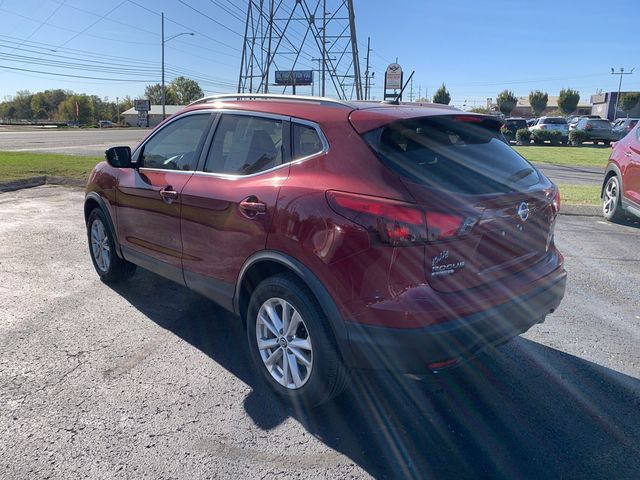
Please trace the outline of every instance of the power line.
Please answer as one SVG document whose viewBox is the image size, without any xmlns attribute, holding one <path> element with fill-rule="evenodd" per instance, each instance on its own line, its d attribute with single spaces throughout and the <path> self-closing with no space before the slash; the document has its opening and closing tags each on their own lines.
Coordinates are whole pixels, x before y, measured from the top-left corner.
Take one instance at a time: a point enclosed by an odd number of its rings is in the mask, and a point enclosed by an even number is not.
<svg viewBox="0 0 640 480">
<path fill-rule="evenodd" d="M 153 80 L 130 79 L 130 78 L 122 79 L 124 78 L 114 78 L 96 77 L 75 75 L 41 71 L 37 70 L 23 69 L 15 67 L 11 67 L 0 65 L 0 68 L 5 70 L 27 72 L 58 76 L 83 79 L 101 80 L 113 82 L 124 82 L 147 83 L 153 83 Z"/>
</svg>

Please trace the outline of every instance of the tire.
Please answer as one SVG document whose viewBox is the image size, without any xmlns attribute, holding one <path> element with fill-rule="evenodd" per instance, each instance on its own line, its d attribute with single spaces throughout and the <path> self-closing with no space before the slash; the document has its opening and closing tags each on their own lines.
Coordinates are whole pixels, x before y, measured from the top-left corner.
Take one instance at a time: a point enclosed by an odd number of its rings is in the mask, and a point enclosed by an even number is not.
<svg viewBox="0 0 640 480">
<path fill-rule="evenodd" d="M 599 142 L 597 140 L 593 140 L 593 145 L 596 146 L 597 146 Z"/>
<path fill-rule="evenodd" d="M 606 140 L 605 142 L 604 140 L 604 145 L 606 146 L 610 146 L 611 142 L 610 140 Z"/>
<path fill-rule="evenodd" d="M 618 222 L 624 219 L 624 212 L 621 205 L 621 194 L 620 181 L 616 175 L 612 175 L 606 182 L 603 190 L 602 197 L 603 202 L 602 207 L 603 215 L 606 220 L 613 222 Z"/>
<path fill-rule="evenodd" d="M 294 274 L 284 274 L 267 278 L 258 285 L 251 296 L 246 319 L 249 348 L 254 364 L 271 388 L 280 395 L 295 403 L 300 403 L 308 407 L 315 407 L 330 400 L 339 394 L 347 387 L 350 377 L 339 353 L 329 323 L 317 300 L 306 286 Z M 289 334 L 283 335 L 282 329 L 290 325 Z"/>
<path fill-rule="evenodd" d="M 129 278 L 135 273 L 136 269 L 135 265 L 122 259 L 117 255 L 116 250 L 115 242 L 104 213 L 100 208 L 96 208 L 91 211 L 87 224 L 87 234 L 90 254 L 93 265 L 101 280 L 106 283 L 115 283 Z"/>
</svg>

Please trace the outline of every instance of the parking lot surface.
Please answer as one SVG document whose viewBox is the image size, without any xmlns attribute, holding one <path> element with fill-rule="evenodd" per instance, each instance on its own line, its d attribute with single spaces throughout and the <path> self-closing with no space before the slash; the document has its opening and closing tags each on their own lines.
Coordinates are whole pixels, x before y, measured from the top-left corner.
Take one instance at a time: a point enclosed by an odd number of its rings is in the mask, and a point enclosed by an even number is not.
<svg viewBox="0 0 640 480">
<path fill-rule="evenodd" d="M 93 270 L 87 250 L 82 213 L 82 191 L 49 185 L 0 195 L 0 478 L 265 478 L 492 478 L 637 479 L 640 468 L 640 226 L 607 224 L 594 217 L 560 216 L 556 240 L 565 257 L 569 278 L 567 294 L 559 310 L 527 334 L 455 370 L 420 378 L 367 372 L 354 374 L 352 387 L 333 402 L 310 412 L 289 406 L 274 397 L 252 370 L 240 321 L 203 298 L 142 269 L 128 282 L 113 288 L 102 284 Z"/>
</svg>

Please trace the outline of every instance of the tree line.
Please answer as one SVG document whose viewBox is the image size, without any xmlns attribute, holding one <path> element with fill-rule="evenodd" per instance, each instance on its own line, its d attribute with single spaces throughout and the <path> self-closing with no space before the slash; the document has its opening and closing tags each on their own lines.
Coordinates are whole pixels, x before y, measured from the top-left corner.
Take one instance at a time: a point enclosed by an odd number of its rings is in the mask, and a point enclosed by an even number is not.
<svg viewBox="0 0 640 480">
<path fill-rule="evenodd" d="M 53 89 L 35 93 L 25 90 L 20 90 L 13 96 L 0 103 L 0 120 L 6 123 L 17 120 L 24 120 L 32 122 L 44 121 L 61 123 L 76 122 L 85 125 L 96 124 L 101 120 L 119 121 L 118 115 L 134 106 L 134 99 L 127 95 L 119 98 L 117 102 L 108 98 L 60 89 Z M 165 97 L 167 105 L 185 105 L 205 95 L 196 81 L 183 77 L 178 77 L 165 86 Z M 144 97 L 150 100 L 152 104 L 161 104 L 161 88 L 160 84 L 146 86 Z"/>
<path fill-rule="evenodd" d="M 580 93 L 576 90 L 569 88 L 564 88 L 560 90 L 558 101 L 558 113 L 562 115 L 569 115 L 576 111 L 580 98 Z M 498 94 L 496 101 L 499 111 L 506 116 L 510 115 L 517 105 L 518 99 L 512 91 L 506 89 Z M 541 116 L 548 106 L 548 93 L 538 90 L 530 92 L 528 99 L 535 117 Z M 640 102 L 640 92 L 628 92 L 620 95 L 618 105 L 618 109 L 623 112 L 631 112 Z M 451 100 L 451 96 L 444 83 L 443 83 L 435 93 L 431 101 L 434 103 L 445 104 L 449 104 Z M 479 107 L 471 109 L 472 112 L 483 113 L 490 113 L 489 108 Z M 428 101 L 425 97 L 417 101 Z"/>
</svg>

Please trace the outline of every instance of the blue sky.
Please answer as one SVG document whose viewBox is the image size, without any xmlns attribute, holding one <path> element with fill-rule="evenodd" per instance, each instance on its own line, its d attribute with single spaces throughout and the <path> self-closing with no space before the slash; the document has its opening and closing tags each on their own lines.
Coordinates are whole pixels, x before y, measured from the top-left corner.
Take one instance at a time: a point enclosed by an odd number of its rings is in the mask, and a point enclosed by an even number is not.
<svg viewBox="0 0 640 480">
<path fill-rule="evenodd" d="M 371 95 L 381 99 L 384 68 L 397 57 L 406 72 L 416 71 L 413 83 L 414 97 L 420 92 L 430 96 L 441 83 L 445 82 L 456 105 L 481 105 L 506 87 L 518 95 L 526 95 L 533 89 L 541 89 L 555 96 L 563 86 L 578 89 L 585 100 L 598 90 L 617 90 L 618 77 L 610 74 L 611 67 L 637 68 L 634 74 L 624 77 L 623 90 L 640 90 L 640 8 L 637 1 L 627 0 L 564 2 L 554 1 L 488 1 L 451 0 L 446 2 L 410 1 L 354 0 L 357 31 L 363 73 L 367 38 L 371 36 L 371 71 L 377 72 Z M 166 38 L 188 30 L 196 35 L 177 37 L 166 44 L 167 82 L 179 74 L 198 79 L 207 94 L 233 92 L 237 86 L 247 0 L 100 0 L 0 0 L 0 99 L 24 88 L 33 92 L 53 88 L 60 88 L 107 97 L 140 96 L 146 84 L 160 82 L 160 12 L 164 11 L 166 18 Z M 310 68 L 313 63 L 307 59 L 298 68 Z M 326 0 L 329 11 L 338 0 Z"/>
</svg>

